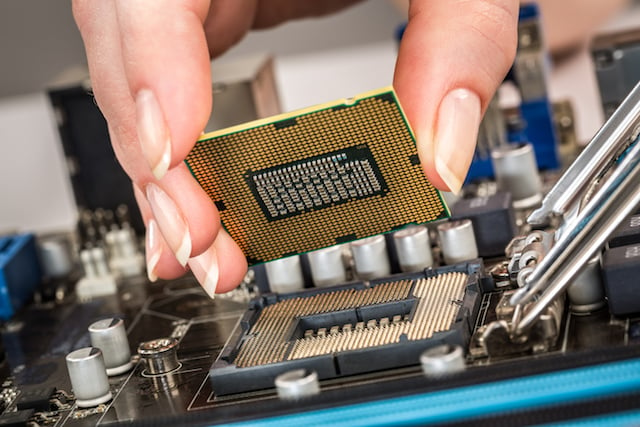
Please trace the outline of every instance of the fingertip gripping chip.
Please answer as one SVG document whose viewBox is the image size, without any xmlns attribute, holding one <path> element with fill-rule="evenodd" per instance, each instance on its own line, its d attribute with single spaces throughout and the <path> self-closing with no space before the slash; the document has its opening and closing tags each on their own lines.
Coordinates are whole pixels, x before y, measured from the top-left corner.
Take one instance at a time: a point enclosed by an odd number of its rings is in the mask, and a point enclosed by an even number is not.
<svg viewBox="0 0 640 427">
<path fill-rule="evenodd" d="M 398 229 L 410 224 L 424 223 L 448 217 L 449 212 L 440 194 L 425 177 L 419 162 L 414 138 L 393 89 L 387 88 L 353 98 L 253 122 L 204 135 L 185 160 L 191 172 L 218 208 L 225 228 L 244 251 L 250 264 L 256 264 Z"/>
</svg>

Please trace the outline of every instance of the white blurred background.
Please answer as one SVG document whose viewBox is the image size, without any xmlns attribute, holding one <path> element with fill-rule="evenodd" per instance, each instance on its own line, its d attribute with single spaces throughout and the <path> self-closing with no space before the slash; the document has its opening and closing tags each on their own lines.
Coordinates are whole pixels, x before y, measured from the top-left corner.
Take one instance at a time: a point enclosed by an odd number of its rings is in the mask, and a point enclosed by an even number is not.
<svg viewBox="0 0 640 427">
<path fill-rule="evenodd" d="M 82 43 L 72 18 L 70 0 L 3 0 L 0 7 L 0 157 L 2 161 L 0 185 L 0 234 L 13 231 L 56 231 L 74 228 L 76 210 L 53 114 L 45 91 L 50 85 L 76 70 L 86 67 Z M 224 62 L 250 54 L 270 52 L 275 56 L 275 70 L 282 107 L 286 111 L 345 97 L 391 84 L 396 53 L 395 30 L 406 18 L 391 2 L 380 0 L 369 0 L 332 17 L 289 23 L 274 29 L 253 33 L 219 60 Z M 551 83 L 551 99 L 579 94 L 582 98 L 575 103 L 579 139 L 586 141 L 602 122 L 595 80 L 586 49 L 554 68 Z M 608 24 L 608 28 L 628 27 L 637 24 L 639 13 L 624 13 Z"/>
</svg>

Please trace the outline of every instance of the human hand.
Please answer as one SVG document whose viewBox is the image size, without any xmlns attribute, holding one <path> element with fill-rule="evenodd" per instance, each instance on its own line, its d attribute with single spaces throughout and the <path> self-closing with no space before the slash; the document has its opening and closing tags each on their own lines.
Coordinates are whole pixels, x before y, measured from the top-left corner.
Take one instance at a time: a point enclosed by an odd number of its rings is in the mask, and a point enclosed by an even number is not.
<svg viewBox="0 0 640 427">
<path fill-rule="evenodd" d="M 395 71 L 394 85 L 406 114 L 416 136 L 418 152 L 425 173 L 430 181 L 440 190 L 456 192 L 460 190 L 473 157 L 481 118 L 491 98 L 512 64 L 515 55 L 517 40 L 518 0 L 443 0 L 431 1 L 413 0 L 409 7 L 409 21 L 402 40 Z"/>
<path fill-rule="evenodd" d="M 149 277 L 175 278 L 183 274 L 188 265 L 209 295 L 230 290 L 240 282 L 246 270 L 246 261 L 239 248 L 222 228 L 214 205 L 192 177 L 183 162 L 204 128 L 211 110 L 210 57 L 219 54 L 241 39 L 250 28 L 268 27 L 293 18 L 320 15 L 346 6 L 358 0 L 256 0 L 239 2 L 235 0 L 138 0 L 73 0 L 74 14 L 85 44 L 95 97 L 107 121 L 115 154 L 131 179 L 147 230 L 146 254 Z M 459 189 L 473 154 L 481 113 L 511 64 L 515 50 L 517 0 L 415 0 L 411 5 L 409 22 L 400 50 L 394 84 L 417 136 L 419 153 L 427 176 L 438 187 L 455 191 Z"/>
</svg>

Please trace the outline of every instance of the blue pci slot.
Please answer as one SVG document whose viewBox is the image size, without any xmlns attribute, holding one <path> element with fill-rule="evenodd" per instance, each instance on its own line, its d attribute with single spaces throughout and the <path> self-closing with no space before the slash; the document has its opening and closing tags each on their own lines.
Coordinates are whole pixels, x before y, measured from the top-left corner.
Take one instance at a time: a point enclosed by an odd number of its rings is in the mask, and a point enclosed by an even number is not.
<svg viewBox="0 0 640 427">
<path fill-rule="evenodd" d="M 636 426 L 640 425 L 640 411 L 630 411 L 628 412 L 622 412 L 618 414 L 595 417 L 573 420 L 561 423 L 545 424 L 540 427 L 607 427 L 614 426 L 618 427 L 623 426 Z"/>
<path fill-rule="evenodd" d="M 549 405 L 574 402 L 636 391 L 640 389 L 640 358 L 622 361 L 494 382 L 462 387 L 454 389 L 421 394 L 275 417 L 260 420 L 229 424 L 235 426 L 295 426 L 329 425 L 336 426 L 381 426 L 420 425 L 451 422 L 491 415 L 497 415 L 516 410 L 542 408 Z M 586 426 L 611 425 L 602 423 L 612 418 L 594 418 L 583 421 Z M 613 414 L 627 421 L 639 419 L 640 413 L 634 411 L 629 413 Z M 557 425 L 574 425 L 561 423 Z"/>
</svg>

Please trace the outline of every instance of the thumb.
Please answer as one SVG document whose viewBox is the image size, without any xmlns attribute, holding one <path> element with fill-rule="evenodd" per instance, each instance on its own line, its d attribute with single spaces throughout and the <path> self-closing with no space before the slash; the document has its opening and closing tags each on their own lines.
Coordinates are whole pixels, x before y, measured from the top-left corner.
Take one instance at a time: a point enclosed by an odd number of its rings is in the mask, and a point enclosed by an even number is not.
<svg viewBox="0 0 640 427">
<path fill-rule="evenodd" d="M 517 38 L 518 0 L 413 0 L 409 10 L 409 21 L 401 43 L 395 73 L 394 85 L 409 121 L 416 135 L 418 152 L 427 177 L 439 189 L 456 192 L 460 190 L 473 156 L 482 113 L 513 62 Z"/>
</svg>

